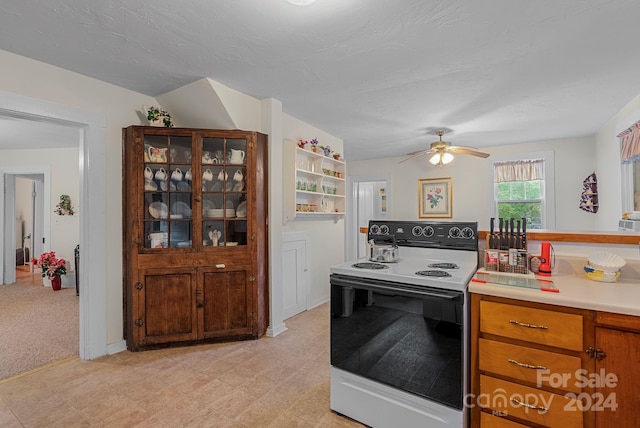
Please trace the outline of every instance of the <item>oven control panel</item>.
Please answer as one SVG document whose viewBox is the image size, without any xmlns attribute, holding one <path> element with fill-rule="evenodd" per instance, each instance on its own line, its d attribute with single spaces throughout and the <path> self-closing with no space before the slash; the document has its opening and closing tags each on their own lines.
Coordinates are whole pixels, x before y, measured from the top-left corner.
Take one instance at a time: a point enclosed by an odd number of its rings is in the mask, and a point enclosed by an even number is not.
<svg viewBox="0 0 640 428">
<path fill-rule="evenodd" d="M 408 222 L 404 221 L 384 221 L 370 220 L 368 231 L 368 240 L 387 240 L 394 237 L 398 246 L 408 246 L 430 248 L 460 249 L 477 251 L 477 222 L 441 222 L 419 221 Z"/>
</svg>

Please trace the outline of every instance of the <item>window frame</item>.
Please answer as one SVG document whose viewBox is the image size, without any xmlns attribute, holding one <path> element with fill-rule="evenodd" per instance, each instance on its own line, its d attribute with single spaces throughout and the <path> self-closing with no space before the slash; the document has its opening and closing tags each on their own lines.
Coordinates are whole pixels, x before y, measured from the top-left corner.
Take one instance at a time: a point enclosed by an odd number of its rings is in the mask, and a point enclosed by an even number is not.
<svg viewBox="0 0 640 428">
<path fill-rule="evenodd" d="M 498 217 L 497 183 L 494 182 L 494 163 L 511 161 L 540 159 L 544 160 L 544 184 L 541 188 L 542 198 L 542 219 L 541 230 L 550 229 L 555 229 L 555 176 L 554 151 L 544 151 L 542 152 L 515 152 L 507 155 L 491 156 L 488 163 L 488 184 L 489 192 L 492 196 L 492 208 L 490 209 L 491 217 Z M 519 200 L 513 202 L 529 202 L 532 200 Z"/>
</svg>

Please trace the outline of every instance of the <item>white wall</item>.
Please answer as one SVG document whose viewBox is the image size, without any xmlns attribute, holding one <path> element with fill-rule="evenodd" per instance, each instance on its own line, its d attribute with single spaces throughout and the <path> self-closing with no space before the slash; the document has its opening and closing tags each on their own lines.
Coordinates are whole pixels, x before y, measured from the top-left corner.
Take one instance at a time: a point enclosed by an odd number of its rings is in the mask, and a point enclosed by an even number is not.
<svg viewBox="0 0 640 428">
<path fill-rule="evenodd" d="M 153 98 L 46 64 L 0 50 L 0 62 L 2 66 L 2 79 L 0 79 L 0 91 L 11 93 L 103 114 L 106 120 L 105 155 L 107 182 L 104 194 L 106 204 L 105 225 L 107 239 L 105 263 L 108 267 L 106 275 L 107 321 L 107 343 L 112 343 L 122 340 L 122 227 L 121 223 L 122 213 L 121 200 L 122 128 L 134 124 L 142 124 L 137 112 L 144 106 L 158 104 Z M 56 203 L 60 193 L 52 193 L 52 204 Z M 74 168 L 78 170 L 78 158 L 76 154 Z"/>
<path fill-rule="evenodd" d="M 51 206 L 45 206 L 45 216 L 50 216 L 51 234 L 49 241 L 49 249 L 56 252 L 56 256 L 72 262 L 74 255 L 74 248 L 79 242 L 79 215 L 69 216 L 60 216 L 53 213 L 61 194 L 68 194 L 71 198 L 72 204 L 76 210 L 78 206 L 79 184 L 79 148 L 59 148 L 57 149 L 20 150 L 4 150 L 0 159 L 0 167 L 22 167 L 43 166 L 51 169 L 50 191 L 51 197 Z M 31 202 L 31 181 L 17 178 L 16 182 L 28 182 L 28 190 L 17 193 L 16 198 L 17 207 L 19 196 L 24 199 L 25 194 L 28 198 L 27 204 L 30 210 Z M 28 213 L 29 219 L 32 213 Z M 29 230 L 32 224 L 28 224 Z"/>
<path fill-rule="evenodd" d="M 392 189 L 393 219 L 409 220 L 418 219 L 418 179 L 452 177 L 453 218 L 444 220 L 467 221 L 478 221 L 480 230 L 488 230 L 490 217 L 494 216 L 492 209 L 493 194 L 489 183 L 488 176 L 492 163 L 492 157 L 484 159 L 470 156 L 456 155 L 454 161 L 441 167 L 429 165 L 427 156 L 420 156 L 398 165 L 405 157 L 349 162 L 348 175 L 353 176 L 370 174 L 372 170 L 379 174 L 392 174 Z M 528 153 L 553 150 L 555 159 L 556 197 L 556 229 L 569 230 L 593 230 L 595 216 L 583 211 L 578 208 L 584 178 L 593 172 L 595 167 L 594 139 L 590 137 L 552 140 L 542 142 L 482 148 L 494 157 L 505 155 L 524 156 Z"/>
<path fill-rule="evenodd" d="M 310 285 L 307 297 L 308 306 L 312 307 L 328 301 L 330 296 L 329 275 L 329 266 L 344 262 L 345 218 L 332 217 L 308 217 L 303 219 L 297 218 L 288 222 L 283 228 L 283 232 L 290 232 L 303 231 L 308 233 L 309 239 L 309 270 Z M 344 153 L 342 140 L 286 114 L 283 114 L 283 138 L 295 140 L 299 138 L 307 140 L 317 138 L 321 145 L 329 145 L 333 151 Z M 284 169 L 294 168 L 294 165 L 284 165 Z M 283 189 L 284 192 L 292 192 L 296 189 Z M 350 164 L 347 158 L 347 172 L 350 168 Z"/>
<path fill-rule="evenodd" d="M 598 214 L 603 214 L 597 218 L 596 226 L 598 230 L 617 230 L 617 220 L 621 219 L 622 207 L 622 201 L 620 187 L 621 180 L 620 147 L 620 140 L 615 136 L 640 120 L 640 95 L 638 95 L 607 122 L 595 135 L 596 143 L 596 161 L 598 165 L 598 182 L 600 210 Z M 608 189 L 615 189 L 615 191 L 605 191 Z"/>
</svg>

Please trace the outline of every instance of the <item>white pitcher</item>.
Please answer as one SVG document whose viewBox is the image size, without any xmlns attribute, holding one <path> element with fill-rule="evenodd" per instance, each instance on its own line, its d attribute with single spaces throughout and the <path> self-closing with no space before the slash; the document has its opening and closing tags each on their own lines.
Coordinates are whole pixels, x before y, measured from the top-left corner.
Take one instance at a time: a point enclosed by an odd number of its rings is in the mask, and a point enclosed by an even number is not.
<svg viewBox="0 0 640 428">
<path fill-rule="evenodd" d="M 240 164 L 244 163 L 245 157 L 246 155 L 244 151 L 240 150 L 231 149 L 230 162 L 232 164 Z"/>
<path fill-rule="evenodd" d="M 150 162 L 161 163 L 167 163 L 167 157 L 166 153 L 168 149 L 166 148 L 156 148 L 152 146 L 148 146 L 147 150 L 147 154 Z"/>
</svg>

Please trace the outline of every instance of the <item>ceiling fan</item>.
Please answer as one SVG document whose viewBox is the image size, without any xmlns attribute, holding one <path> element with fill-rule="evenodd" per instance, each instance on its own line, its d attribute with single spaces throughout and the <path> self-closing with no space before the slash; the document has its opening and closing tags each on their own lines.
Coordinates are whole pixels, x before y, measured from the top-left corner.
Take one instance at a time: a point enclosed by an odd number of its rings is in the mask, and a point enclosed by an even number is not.
<svg viewBox="0 0 640 428">
<path fill-rule="evenodd" d="M 435 133 L 440 137 L 438 141 L 432 143 L 429 149 L 417 151 L 407 154 L 409 157 L 397 163 L 401 163 L 420 155 L 427 154 L 433 154 L 429 160 L 430 164 L 441 166 L 452 161 L 454 157 L 452 153 L 470 155 L 485 158 L 491 156 L 487 153 L 481 152 L 469 147 L 456 146 L 452 146 L 450 142 L 443 141 L 442 137 L 446 131 L 439 130 Z"/>
</svg>

